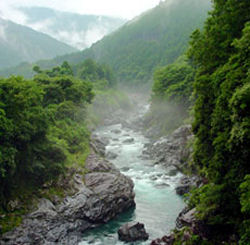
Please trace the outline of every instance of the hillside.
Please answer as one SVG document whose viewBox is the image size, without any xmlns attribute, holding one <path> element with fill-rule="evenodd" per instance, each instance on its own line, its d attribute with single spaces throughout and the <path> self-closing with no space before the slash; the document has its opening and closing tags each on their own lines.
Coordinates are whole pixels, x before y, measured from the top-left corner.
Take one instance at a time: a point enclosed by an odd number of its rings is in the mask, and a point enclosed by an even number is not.
<svg viewBox="0 0 250 245">
<path fill-rule="evenodd" d="M 212 7 L 209 0 L 177 0 L 173 2 L 166 1 L 161 3 L 151 10 L 132 20 L 116 31 L 96 43 L 86 50 L 72 54 L 63 56 L 50 61 L 39 62 L 38 65 L 45 68 L 60 64 L 65 60 L 72 64 L 80 63 L 87 58 L 92 58 L 102 63 L 106 63 L 111 66 L 116 74 L 115 74 L 119 81 L 124 82 L 130 81 L 132 83 L 151 80 L 154 69 L 158 66 L 163 66 L 171 63 L 185 51 L 187 47 L 190 33 L 196 28 L 201 26 L 207 15 L 208 10 Z M 0 72 L 1 75 L 7 76 L 14 73 L 22 74 L 26 76 L 31 76 L 32 65 L 25 65 Z"/>
<path fill-rule="evenodd" d="M 58 41 L 54 39 L 47 35 L 37 32 L 30 28 L 0 18 L 0 68 L 10 67 L 18 64 L 22 62 L 33 62 L 40 59 L 50 59 L 60 55 L 62 55 L 76 51 L 73 47 Z"/>
<path fill-rule="evenodd" d="M 95 42 L 99 40 L 104 36 L 110 33 L 118 28 L 127 21 L 123 19 L 103 16 L 91 15 L 83 15 L 67 12 L 63 12 L 47 8 L 37 7 L 23 8 L 18 9 L 27 17 L 26 25 L 36 30 L 44 33 L 49 35 L 58 40 L 66 43 L 78 49 L 84 49 L 89 47 Z"/>
<path fill-rule="evenodd" d="M 171 63 L 185 51 L 191 31 L 201 25 L 206 17 L 208 11 L 210 7 L 210 1 L 190 0 L 178 0 L 173 2 L 168 1 L 162 2 L 155 8 L 143 14 L 130 22 L 113 34 L 106 37 L 101 41 L 97 43 L 83 53 L 83 57 L 91 57 L 99 61 L 107 63 L 115 70 L 120 81 L 131 82 L 138 82 L 151 79 L 155 67 L 165 65 Z"/>
</svg>

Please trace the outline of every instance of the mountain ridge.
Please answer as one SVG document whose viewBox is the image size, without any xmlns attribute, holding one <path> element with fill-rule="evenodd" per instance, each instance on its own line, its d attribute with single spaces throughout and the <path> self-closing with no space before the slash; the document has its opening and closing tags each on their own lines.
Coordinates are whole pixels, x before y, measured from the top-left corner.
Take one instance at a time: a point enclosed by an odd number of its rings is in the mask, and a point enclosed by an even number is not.
<svg viewBox="0 0 250 245">
<path fill-rule="evenodd" d="M 33 62 L 39 59 L 47 59 L 51 58 L 68 53 L 76 52 L 76 49 L 62 42 L 60 42 L 45 34 L 36 31 L 30 28 L 13 22 L 9 20 L 6 20 L 0 17 L 0 67 L 5 68 L 16 65 L 22 62 Z"/>
<path fill-rule="evenodd" d="M 31 27 L 38 31 L 45 33 L 60 41 L 62 41 L 76 48 L 81 50 L 89 47 L 95 42 L 99 40 L 104 36 L 110 33 L 118 28 L 123 25 L 126 21 L 125 19 L 107 16 L 86 14 L 79 14 L 70 12 L 60 11 L 54 9 L 43 7 L 23 7 L 18 9 L 26 16 L 26 25 Z"/>
<path fill-rule="evenodd" d="M 201 27 L 207 16 L 208 12 L 211 8 L 210 0 L 177 0 L 174 2 L 164 1 L 154 8 L 143 13 L 117 30 L 98 41 L 86 50 L 68 55 L 61 56 L 49 61 L 41 61 L 36 64 L 45 69 L 61 64 L 65 60 L 72 64 L 80 63 L 84 60 L 90 58 L 95 60 L 100 63 L 106 63 L 113 69 L 118 80 L 123 83 L 138 84 L 152 81 L 152 76 L 156 67 L 164 66 L 173 62 L 185 51 L 188 45 L 189 37 L 190 33 L 196 28 Z M 22 71 L 24 76 L 31 76 L 32 64 L 21 66 L 14 69 L 11 69 L 0 72 L 1 74 L 6 76 L 18 71 Z"/>
</svg>

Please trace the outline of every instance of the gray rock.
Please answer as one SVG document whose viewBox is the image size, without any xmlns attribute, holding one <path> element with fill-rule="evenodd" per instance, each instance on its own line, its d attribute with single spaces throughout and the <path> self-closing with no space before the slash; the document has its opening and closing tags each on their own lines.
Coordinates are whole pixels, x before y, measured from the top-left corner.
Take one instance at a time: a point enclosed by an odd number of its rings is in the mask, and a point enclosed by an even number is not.
<svg viewBox="0 0 250 245">
<path fill-rule="evenodd" d="M 120 169 L 122 170 L 120 171 L 127 172 L 131 169 L 128 167 L 124 167 Z"/>
<path fill-rule="evenodd" d="M 106 138 L 102 137 L 102 138 L 97 135 L 92 135 L 90 144 L 92 148 L 93 148 L 95 152 L 103 156 L 105 155 L 106 144 L 107 145 L 109 144 L 109 140 Z"/>
<path fill-rule="evenodd" d="M 38 209 L 30 214 L 29 215 L 30 218 L 38 218 L 47 219 L 55 217 L 57 215 L 55 206 L 54 206 L 52 202 L 47 199 L 43 198 L 44 199 L 41 199 L 38 205 Z"/>
<path fill-rule="evenodd" d="M 134 138 L 129 138 L 127 139 L 126 139 L 122 142 L 125 144 L 129 144 L 134 142 Z"/>
<path fill-rule="evenodd" d="M 176 220 L 176 228 L 180 230 L 183 229 L 184 226 L 189 227 L 189 231 L 192 233 L 184 233 L 183 236 L 184 241 L 186 236 L 187 240 L 192 234 L 197 235 L 202 239 L 205 240 L 210 240 L 214 235 L 215 230 L 210 228 L 212 227 L 211 226 L 203 221 L 200 220 L 195 217 L 196 212 L 197 212 L 195 208 L 191 209 L 190 209 L 187 207 L 183 209 L 179 215 Z"/>
<path fill-rule="evenodd" d="M 187 226 L 191 226 L 194 221 L 197 219 L 195 217 L 196 209 L 194 208 L 192 209 L 187 212 L 183 214 L 179 217 L 180 222 Z"/>
<path fill-rule="evenodd" d="M 138 222 L 130 222 L 132 223 L 127 223 L 121 227 L 120 228 L 118 231 L 118 234 L 119 240 L 127 242 L 132 242 L 142 240 L 146 240 L 150 237 L 149 236 L 144 227 L 144 224 L 142 224 Z"/>
<path fill-rule="evenodd" d="M 190 125 L 186 125 L 181 127 L 174 131 L 171 135 L 161 138 L 154 143 L 146 144 L 143 151 L 145 158 L 150 158 L 154 160 L 155 164 L 160 164 L 166 167 L 173 166 L 179 170 L 182 170 L 186 165 L 191 156 L 192 148 L 187 146 L 188 141 L 193 138 L 193 136 Z"/>
<path fill-rule="evenodd" d="M 170 176 L 176 176 L 177 175 L 179 171 L 176 167 L 172 166 L 168 169 L 167 175 Z"/>
<path fill-rule="evenodd" d="M 118 134 L 122 133 L 120 132 L 122 131 L 118 129 L 114 129 L 110 131 L 113 133 Z"/>
<path fill-rule="evenodd" d="M 112 160 L 116 159 L 118 155 L 112 152 L 107 152 L 106 157 L 107 159 Z"/>
<path fill-rule="evenodd" d="M 191 187 L 191 186 L 187 184 L 188 185 L 181 185 L 176 187 L 175 189 L 177 194 L 179 195 L 183 195 L 189 192 Z"/>
<path fill-rule="evenodd" d="M 64 198 L 59 204 L 55 205 L 49 200 L 45 199 L 41 199 L 36 210 L 27 215 L 20 226 L 9 232 L 4 234 L 0 240 L 0 245 L 26 244 L 27 245 L 36 244 L 40 245 L 44 244 L 48 245 L 63 244 L 77 245 L 82 240 L 82 233 L 86 230 L 107 222 L 118 214 L 130 208 L 135 206 L 134 197 L 133 184 L 132 180 L 119 172 L 113 165 L 101 158 L 92 151 L 86 162 L 86 167 L 88 172 L 84 177 L 75 172 L 72 177 L 73 183 L 77 183 L 74 187 L 74 194 Z"/>
<path fill-rule="evenodd" d="M 194 187 L 198 187 L 199 185 L 202 181 L 198 176 L 183 176 L 180 181 L 180 185 L 176 187 L 176 190 L 175 188 L 177 194 L 179 195 L 183 195 L 187 193 Z"/>
<path fill-rule="evenodd" d="M 151 242 L 150 245 L 173 245 L 175 240 L 175 236 L 172 232 L 170 235 L 166 236 L 164 236 L 161 238 L 156 239 Z"/>
<path fill-rule="evenodd" d="M 179 214 L 176 220 L 176 226 L 179 230 L 180 229 L 184 226 L 188 226 L 191 227 L 193 222 L 197 221 L 196 220 L 195 215 L 196 211 L 195 207 L 194 209 L 190 209 L 187 207 L 185 207 Z"/>
<path fill-rule="evenodd" d="M 160 184 L 156 184 L 155 187 L 159 189 L 163 189 L 170 186 L 168 185 L 170 184 L 164 183 L 158 183 Z"/>
</svg>

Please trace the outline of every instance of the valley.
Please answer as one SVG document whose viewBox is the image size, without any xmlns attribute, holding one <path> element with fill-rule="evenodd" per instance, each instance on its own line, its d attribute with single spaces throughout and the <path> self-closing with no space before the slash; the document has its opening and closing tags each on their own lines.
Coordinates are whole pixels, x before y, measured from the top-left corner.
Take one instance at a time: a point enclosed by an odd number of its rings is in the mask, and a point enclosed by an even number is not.
<svg viewBox="0 0 250 245">
<path fill-rule="evenodd" d="M 36 4 L 14 0 L 20 3 L 0 3 L 0 90 L 0 245 L 44 245 L 119 245 L 124 244 L 147 245 L 212 245 L 216 244 L 235 245 L 250 245 L 250 174 L 249 170 L 250 146 L 250 51 L 250 2 L 233 0 L 167 0 L 154 3 L 149 0 L 154 7 L 149 9 L 145 6 L 120 2 L 114 17 L 105 16 L 106 11 L 117 5 L 108 0 L 104 3 L 86 2 L 85 6 L 94 11 L 87 14 L 78 14 L 85 7 L 77 0 L 73 0 L 71 6 L 61 3 L 53 9 L 51 3 Z M 120 16 L 132 7 L 130 12 L 138 6 L 145 10 L 127 21 Z M 19 19 L 22 25 L 5 18 L 10 14 L 12 19 Z M 75 14 L 64 9 L 75 10 Z"/>
</svg>

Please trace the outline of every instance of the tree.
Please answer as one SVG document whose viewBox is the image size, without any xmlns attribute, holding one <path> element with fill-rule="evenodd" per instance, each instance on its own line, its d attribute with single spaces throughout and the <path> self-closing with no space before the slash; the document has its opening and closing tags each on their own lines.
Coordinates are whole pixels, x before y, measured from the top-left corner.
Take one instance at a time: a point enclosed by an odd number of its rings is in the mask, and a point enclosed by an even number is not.
<svg viewBox="0 0 250 245">
<path fill-rule="evenodd" d="M 249 222 L 249 215 L 243 215 L 241 208 L 240 195 L 240 187 L 244 181 L 245 176 L 249 173 L 248 161 L 250 157 L 249 116 L 249 100 L 250 96 L 249 83 L 250 51 L 249 53 L 250 28 L 248 23 L 249 19 L 250 5 L 249 1 L 226 0 L 228 1 L 214 0 L 214 9 L 207 20 L 203 31 L 195 31 L 192 36 L 189 54 L 190 59 L 197 68 L 197 73 L 194 85 L 195 94 L 197 98 L 195 104 L 195 119 L 193 127 L 196 136 L 196 140 L 194 156 L 194 161 L 197 167 L 201 169 L 201 174 L 208 178 L 209 184 L 200 189 L 192 198 L 196 200 L 195 205 L 199 211 L 200 217 L 210 224 L 218 227 L 222 230 L 226 230 L 228 234 L 231 232 L 236 232 L 240 233 L 242 223 Z M 243 238 L 249 230 L 245 229 L 241 234 Z"/>
</svg>

